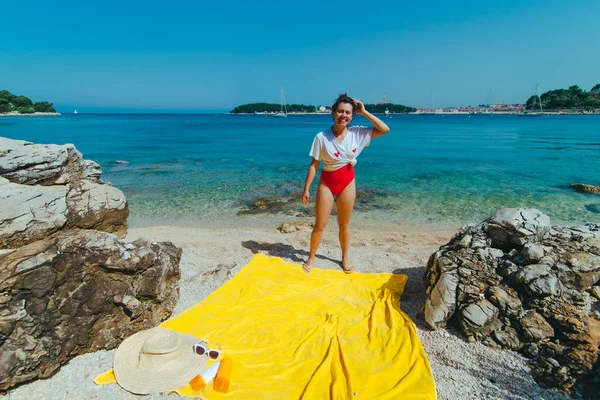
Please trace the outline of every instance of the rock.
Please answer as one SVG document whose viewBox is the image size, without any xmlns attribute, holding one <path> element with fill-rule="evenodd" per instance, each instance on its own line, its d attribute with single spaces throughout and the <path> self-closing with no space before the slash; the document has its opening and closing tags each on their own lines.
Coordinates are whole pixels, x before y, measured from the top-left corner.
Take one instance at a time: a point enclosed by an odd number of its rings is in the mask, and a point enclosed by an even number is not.
<svg viewBox="0 0 600 400">
<path fill-rule="evenodd" d="M 517 350 L 521 348 L 523 344 L 520 342 L 518 332 L 513 328 L 508 326 L 504 326 L 503 329 L 494 331 L 493 334 L 494 339 L 501 347 L 506 349 Z"/>
<path fill-rule="evenodd" d="M 128 206 L 123 192 L 100 180 L 102 171 L 97 163 L 83 158 L 73 145 L 41 145 L 0 137 L 0 266 L 0 393 L 31 379 L 50 376 L 74 356 L 88 352 L 116 347 L 126 337 L 140 330 L 156 326 L 170 315 L 179 297 L 179 263 L 182 252 L 171 243 L 150 243 L 140 240 L 133 243 L 120 242 L 116 235 L 125 236 L 127 228 Z"/>
<path fill-rule="evenodd" d="M 169 242 L 152 244 L 138 240 L 129 246 L 112 234 L 90 230 L 67 230 L 0 256 L 0 330 L 0 391 L 4 391 L 16 385 L 33 379 L 50 376 L 61 366 L 77 355 L 102 349 L 113 349 L 126 337 L 140 330 L 156 326 L 170 315 L 179 297 L 179 263 L 182 251 Z"/>
<path fill-rule="evenodd" d="M 447 244 L 440 247 L 429 259 L 424 279 L 426 287 L 425 320 L 431 328 L 437 329 L 453 324 L 462 332 L 468 342 L 478 341 L 488 346 L 521 351 L 533 360 L 535 378 L 540 383 L 568 391 L 597 364 L 600 341 L 600 307 L 595 296 L 600 296 L 600 226 L 595 224 L 570 227 L 551 226 L 549 217 L 534 209 L 502 209 L 487 220 L 461 228 Z"/>
<path fill-rule="evenodd" d="M 590 293 L 598 300 L 600 300 L 600 286 L 594 286 L 590 289 Z"/>
<path fill-rule="evenodd" d="M 497 326 L 496 322 L 500 311 L 490 302 L 486 300 L 481 300 L 478 302 L 470 304 L 463 308 L 461 310 L 458 323 L 462 330 L 466 334 L 480 340 L 489 335 Z"/>
<path fill-rule="evenodd" d="M 491 218 L 486 225 L 486 232 L 491 240 L 492 247 L 511 250 L 515 245 L 522 246 L 530 239 L 538 239 L 542 237 L 550 227 L 550 219 L 538 210 L 534 209 L 515 209 L 507 208 L 499 211 Z"/>
<path fill-rule="evenodd" d="M 77 157 L 77 152 L 73 145 L 52 145 L 36 144 L 29 142 L 0 137 L 0 148 L 4 150 L 0 155 L 0 175 L 12 182 L 21 184 L 32 185 L 52 185 L 64 175 L 68 174 L 67 166 L 70 158 Z"/>
<path fill-rule="evenodd" d="M 555 275 L 550 274 L 538 278 L 529 283 L 527 287 L 528 291 L 533 294 L 539 296 L 556 296 L 560 295 L 562 289 L 560 283 Z"/>
<path fill-rule="evenodd" d="M 540 260 L 544 255 L 544 248 L 536 244 L 528 243 L 523 246 L 521 253 L 525 261 L 530 262 L 536 262 Z"/>
<path fill-rule="evenodd" d="M 435 328 L 443 327 L 452 316 L 456 308 L 456 291 L 458 284 L 458 278 L 454 274 L 445 272 L 441 274 L 430 295 L 427 299 L 424 308 L 424 316 L 425 320 L 430 327 Z"/>
<path fill-rule="evenodd" d="M 472 236 L 467 234 L 468 235 L 463 236 L 459 241 L 458 240 L 454 246 L 455 249 L 458 250 L 462 248 L 466 248 L 470 246 L 472 242 L 473 239 Z"/>
<path fill-rule="evenodd" d="M 121 191 L 109 185 L 102 185 L 85 179 L 72 184 L 67 199 L 68 210 L 67 217 L 67 228 L 79 228 L 100 230 L 115 233 L 121 237 L 126 236 L 127 228 L 128 206 L 125 197 Z"/>
<path fill-rule="evenodd" d="M 279 197 L 272 197 L 259 198 L 247 203 L 241 204 L 237 215 L 275 214 L 291 215 L 297 217 L 314 217 L 314 208 L 304 206 L 301 202 L 301 193 L 297 193 Z M 354 209 L 357 211 L 365 211 L 374 209 L 383 210 L 387 209 L 394 210 L 394 206 L 390 204 L 381 205 L 374 201 L 374 199 L 386 197 L 389 195 L 381 190 L 361 189 L 357 189 Z M 336 207 L 334 206 L 331 215 L 337 215 Z"/>
<path fill-rule="evenodd" d="M 278 228 L 279 231 L 283 233 L 290 233 L 303 230 L 305 231 L 312 230 L 315 224 L 312 221 L 311 223 L 302 221 L 295 221 L 293 222 L 282 222 Z"/>
<path fill-rule="evenodd" d="M 569 273 L 564 274 L 563 277 L 566 286 L 580 291 L 589 289 L 600 280 L 600 255 L 595 254 L 588 252 L 577 252 L 575 253 L 571 253 L 569 259 L 568 257 L 567 262 L 571 267 Z"/>
<path fill-rule="evenodd" d="M 535 343 L 528 343 L 524 345 L 523 350 L 524 355 L 530 358 L 535 358 L 537 357 L 539 353 L 539 349 L 537 344 Z"/>
<path fill-rule="evenodd" d="M 568 184 L 569 187 L 574 189 L 578 192 L 585 193 L 600 193 L 600 186 L 598 186 L 587 184 Z"/>
<path fill-rule="evenodd" d="M 46 237 L 64 227 L 67 221 L 67 206 L 66 202 L 67 188 L 63 186 L 30 186 L 12 183 L 0 176 L 0 248 L 11 247 L 17 247 Z"/>
<path fill-rule="evenodd" d="M 127 229 L 128 205 L 124 195 L 121 191 L 100 180 L 101 170 L 98 164 L 89 160 L 83 160 L 82 156 L 73 145 L 40 145 L 22 141 L 0 138 L 0 148 L 7 149 L 0 154 L 0 235 L 0 248 L 8 247 L 15 248 L 44 238 L 61 229 L 77 228 L 96 229 L 114 233 L 124 238 Z"/>
<path fill-rule="evenodd" d="M 533 265 L 528 265 L 521 269 L 514 275 L 517 280 L 522 284 L 527 285 L 539 278 L 547 276 L 552 273 L 551 266 L 546 264 L 531 264 Z"/>
<path fill-rule="evenodd" d="M 523 332 L 525 339 L 530 342 L 537 342 L 554 336 L 554 330 L 552 327 L 541 315 L 534 311 L 528 311 L 524 317 L 520 319 L 521 328 Z"/>
<path fill-rule="evenodd" d="M 518 296 L 517 292 L 509 287 L 501 285 L 503 286 L 494 287 L 490 289 L 490 293 L 489 297 L 491 302 L 499 308 L 505 315 L 512 316 L 517 316 L 523 308 L 522 303 Z"/>
<path fill-rule="evenodd" d="M 298 216 L 311 216 L 315 214 L 310 208 L 302 207 L 301 200 L 301 195 L 291 195 L 293 196 L 281 197 L 270 197 L 257 199 L 246 205 L 236 214 L 239 215 L 270 214 L 284 214 Z"/>
</svg>

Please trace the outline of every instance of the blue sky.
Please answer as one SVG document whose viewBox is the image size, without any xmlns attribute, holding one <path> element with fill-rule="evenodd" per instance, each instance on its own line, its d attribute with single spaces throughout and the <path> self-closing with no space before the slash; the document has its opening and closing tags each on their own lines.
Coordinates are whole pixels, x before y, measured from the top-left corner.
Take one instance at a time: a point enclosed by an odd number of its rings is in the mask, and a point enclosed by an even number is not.
<svg viewBox="0 0 600 400">
<path fill-rule="evenodd" d="M 287 103 L 331 104 L 338 93 L 345 92 L 370 104 L 387 96 L 388 101 L 418 107 L 431 107 L 433 98 L 437 107 L 484 103 L 491 88 L 492 102 L 524 102 L 533 92 L 538 81 L 542 92 L 576 84 L 587 90 L 600 81 L 600 0 L 563 1 L 436 1 L 423 2 L 313 1 L 294 2 L 230 0 L 226 2 L 182 1 L 109 1 L 6 2 L 2 4 L 4 40 L 0 41 L 0 88 L 31 97 L 33 101 L 52 101 L 59 111 L 97 112 L 102 111 L 226 111 L 239 104 L 254 102 L 279 102 L 280 87 L 284 87 Z"/>
</svg>

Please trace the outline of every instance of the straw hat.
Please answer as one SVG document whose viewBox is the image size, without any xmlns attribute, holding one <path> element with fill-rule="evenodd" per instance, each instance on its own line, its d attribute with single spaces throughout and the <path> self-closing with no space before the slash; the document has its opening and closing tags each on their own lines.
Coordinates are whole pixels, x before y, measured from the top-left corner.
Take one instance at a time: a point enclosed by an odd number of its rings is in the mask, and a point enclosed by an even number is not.
<svg viewBox="0 0 600 400">
<path fill-rule="evenodd" d="M 200 340 L 192 336 L 171 331 L 160 327 L 139 332 L 131 336 L 121 343 L 115 354 L 113 369 L 118 384 L 126 390 L 136 394 L 158 393 L 176 389 L 187 385 L 191 379 L 204 370 L 208 359 L 207 355 L 199 356 L 194 352 L 193 346 Z"/>
</svg>

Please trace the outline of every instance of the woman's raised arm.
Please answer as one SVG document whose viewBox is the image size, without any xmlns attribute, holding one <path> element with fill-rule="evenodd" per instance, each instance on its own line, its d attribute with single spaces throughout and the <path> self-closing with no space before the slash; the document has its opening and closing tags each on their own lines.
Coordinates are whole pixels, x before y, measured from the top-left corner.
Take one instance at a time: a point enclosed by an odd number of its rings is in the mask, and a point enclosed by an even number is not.
<svg viewBox="0 0 600 400">
<path fill-rule="evenodd" d="M 377 117 L 366 110 L 363 103 L 361 101 L 354 99 L 357 106 L 357 113 L 363 116 L 369 120 L 373 124 L 374 128 L 371 137 L 373 139 L 388 133 L 390 129 L 387 124 Z"/>
</svg>

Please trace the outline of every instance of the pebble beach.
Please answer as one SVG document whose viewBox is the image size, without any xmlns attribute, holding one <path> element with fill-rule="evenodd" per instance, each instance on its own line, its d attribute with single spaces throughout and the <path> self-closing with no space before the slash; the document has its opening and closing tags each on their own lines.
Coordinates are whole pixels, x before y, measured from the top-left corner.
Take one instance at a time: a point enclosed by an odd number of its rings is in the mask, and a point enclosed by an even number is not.
<svg viewBox="0 0 600 400">
<path fill-rule="evenodd" d="M 408 282 L 401 300 L 401 308 L 414 322 L 432 368 L 439 399 L 564 399 L 569 398 L 557 391 L 540 388 L 533 380 L 525 358 L 512 351 L 494 350 L 479 343 L 468 344 L 457 331 L 447 330 L 432 331 L 427 328 L 420 312 L 425 300 L 425 288 L 422 279 L 429 256 L 452 237 L 459 226 L 375 224 L 357 218 L 352 225 L 351 255 L 356 273 L 395 273 L 408 275 Z M 250 261 L 254 254 L 261 253 L 300 265 L 307 257 L 311 230 L 307 228 L 290 233 L 282 233 L 277 229 L 282 222 L 298 220 L 275 216 L 262 216 L 258 218 L 238 218 L 236 227 L 231 227 L 232 221 L 223 221 L 224 228 L 185 225 L 161 221 L 161 225 L 152 225 L 150 221 L 130 221 L 127 242 L 142 238 L 154 241 L 171 241 L 183 250 L 181 265 L 180 298 L 173 316 L 200 302 L 219 287 Z M 115 350 L 102 351 L 75 357 L 53 377 L 21 386 L 4 395 L 7 400 L 64 399 L 128 399 L 141 398 L 123 390 L 116 384 L 97 386 L 92 381 L 97 375 L 111 368 Z M 316 268 L 340 270 L 340 258 L 336 221 L 332 219 L 327 229 L 315 263 Z M 167 394 L 144 396 L 149 399 L 164 398 Z M 302 222 L 312 222 L 308 217 Z"/>
</svg>

